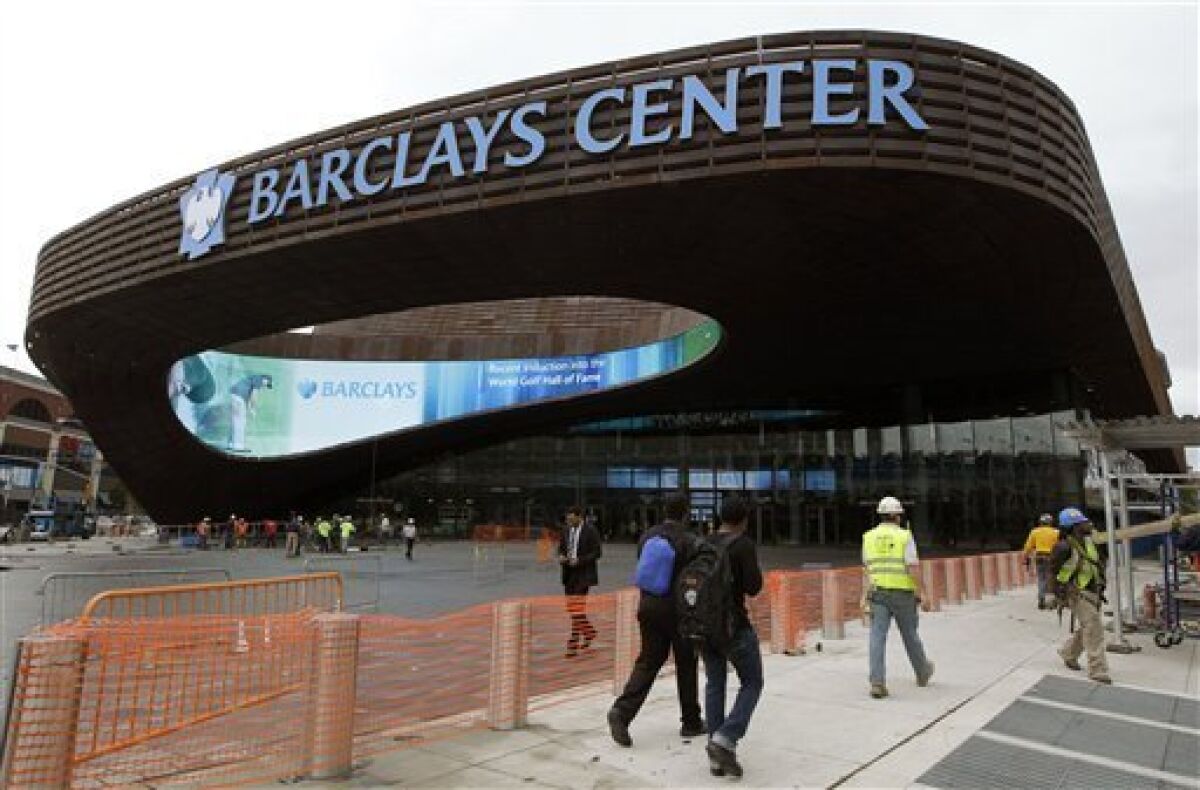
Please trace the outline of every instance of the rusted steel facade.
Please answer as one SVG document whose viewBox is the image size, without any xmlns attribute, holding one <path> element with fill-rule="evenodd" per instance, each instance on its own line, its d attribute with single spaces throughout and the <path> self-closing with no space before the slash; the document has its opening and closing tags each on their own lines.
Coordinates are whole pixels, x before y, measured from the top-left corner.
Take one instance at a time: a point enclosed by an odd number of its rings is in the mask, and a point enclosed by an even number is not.
<svg viewBox="0 0 1200 790">
<path fill-rule="evenodd" d="M 179 200 L 192 184 L 191 176 L 119 205 L 53 238 L 40 253 L 27 334 L 31 357 L 73 403 L 130 488 L 162 518 L 184 518 L 240 500 L 244 509 L 272 508 L 361 480 L 370 442 L 272 463 L 223 458 L 198 445 L 177 425 L 162 393 L 167 368 L 188 353 L 235 344 L 306 357 L 329 338 L 270 338 L 288 328 L 454 303 L 587 295 L 660 302 L 712 317 L 722 325 L 726 340 L 712 359 L 652 384 L 396 434 L 377 445 L 384 470 L 408 468 L 438 454 L 589 418 L 661 410 L 798 405 L 835 409 L 860 423 L 1080 406 L 1105 417 L 1171 412 L 1164 379 L 1080 117 L 1056 85 L 1024 65 L 969 45 L 918 36 L 862 31 L 824 31 L 749 38 L 591 66 L 445 99 L 332 129 L 223 164 L 239 178 L 226 212 L 226 242 L 196 262 L 179 256 Z M 672 78 L 668 112 L 651 122 L 650 132 L 678 122 L 681 76 L 696 75 L 721 96 L 728 68 L 821 58 L 885 59 L 909 63 L 916 76 L 911 103 L 930 128 L 921 132 L 900 124 L 811 125 L 813 89 L 810 78 L 784 81 L 781 129 L 763 128 L 764 82 L 745 80 L 737 93 L 739 128 L 728 134 L 700 114 L 692 138 L 592 155 L 577 146 L 571 128 L 583 98 L 600 89 Z M 253 172 L 306 159 L 314 171 L 324 154 L 344 147 L 354 154 L 378 136 L 411 131 L 410 159 L 421 161 L 445 120 L 490 116 L 532 101 L 545 101 L 545 154 L 528 166 L 453 177 L 442 168 L 422 185 L 248 223 Z M 396 354 L 396 340 L 356 333 L 336 341 L 341 358 L 381 358 Z M 599 106 L 591 124 L 598 134 L 628 127 L 630 107 L 611 102 Z M 459 351 L 517 356 L 524 348 L 494 339 Z M 393 151 L 372 158 L 370 176 L 384 179 L 394 166 Z M 652 321 L 600 344 L 659 334 Z M 458 141 L 465 162 L 474 155 L 468 138 Z M 855 75 L 855 97 L 866 91 L 861 69 Z M 578 337 L 549 342 L 570 349 Z"/>
</svg>

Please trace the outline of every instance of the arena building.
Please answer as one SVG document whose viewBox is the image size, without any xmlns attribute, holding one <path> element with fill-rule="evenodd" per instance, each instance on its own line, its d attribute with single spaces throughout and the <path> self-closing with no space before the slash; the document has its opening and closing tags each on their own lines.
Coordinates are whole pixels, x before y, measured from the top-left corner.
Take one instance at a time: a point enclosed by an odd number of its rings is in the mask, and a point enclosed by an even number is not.
<svg viewBox="0 0 1200 790">
<path fill-rule="evenodd" d="M 1055 426 L 1069 419 L 1171 414 L 1165 362 L 1153 344 L 1081 119 L 1067 96 L 1045 77 L 998 54 L 957 42 L 896 33 L 824 30 L 757 37 L 606 63 L 478 91 L 356 122 L 242 157 L 122 203 L 47 242 L 40 256 L 26 337 L 28 354 L 71 401 L 134 495 L 161 522 L 185 522 L 207 514 L 389 510 L 418 517 L 428 532 L 462 533 L 477 523 L 550 524 L 567 504 L 584 503 L 606 533 L 622 536 L 657 520 L 663 492 L 687 490 L 698 522 L 709 520 L 722 495 L 737 491 L 753 501 L 753 531 L 765 542 L 832 543 L 856 540 L 883 493 L 903 498 L 923 542 L 1009 541 L 1041 511 L 1082 499 L 1086 458 Z M 1183 458 L 1165 452 L 1143 458 L 1151 468 L 1179 469 Z"/>
</svg>

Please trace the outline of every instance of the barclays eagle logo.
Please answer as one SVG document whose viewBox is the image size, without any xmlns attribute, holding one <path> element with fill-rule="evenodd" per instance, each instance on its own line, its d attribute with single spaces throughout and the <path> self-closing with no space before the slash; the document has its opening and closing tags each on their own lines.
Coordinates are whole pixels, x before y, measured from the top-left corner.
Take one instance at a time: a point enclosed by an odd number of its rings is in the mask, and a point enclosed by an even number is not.
<svg viewBox="0 0 1200 790">
<path fill-rule="evenodd" d="M 188 260 L 193 260 L 205 254 L 225 241 L 224 224 L 225 209 L 233 190 L 235 179 L 233 175 L 221 173 L 215 168 L 198 175 L 194 185 L 180 199 L 180 210 L 183 223 L 179 252 L 187 256 Z"/>
<path fill-rule="evenodd" d="M 309 399 L 316 393 L 318 386 L 316 382 L 310 379 L 305 379 L 298 382 L 297 387 L 298 392 L 303 399 Z"/>
</svg>

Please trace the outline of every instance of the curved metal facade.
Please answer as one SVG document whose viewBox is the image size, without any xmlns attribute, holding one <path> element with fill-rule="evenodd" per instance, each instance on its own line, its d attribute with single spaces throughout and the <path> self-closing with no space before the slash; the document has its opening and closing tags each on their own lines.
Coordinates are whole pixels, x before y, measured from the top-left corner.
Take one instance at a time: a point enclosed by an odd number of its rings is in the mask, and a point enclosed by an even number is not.
<svg viewBox="0 0 1200 790">
<path fill-rule="evenodd" d="M 728 340 L 713 360 L 652 385 L 395 435 L 378 446 L 384 469 L 401 469 L 444 451 L 587 417 L 649 409 L 700 408 L 787 402 L 883 419 L 899 414 L 906 385 L 920 384 L 922 412 L 951 414 L 1036 405 L 1049 371 L 1070 371 L 1084 385 L 1088 405 L 1099 417 L 1170 412 L 1164 379 L 1081 121 L 1068 98 L 1041 74 L 994 53 L 951 41 L 891 33 L 826 31 L 749 38 L 591 66 L 471 93 L 350 124 L 226 163 L 220 169 L 240 176 L 227 210 L 226 243 L 195 263 L 180 260 L 178 199 L 193 183 L 190 177 L 128 201 L 50 240 L 40 254 L 26 335 L 31 357 L 72 402 L 129 486 L 160 519 L 191 519 L 198 510 L 277 508 L 351 484 L 370 457 L 362 445 L 271 464 L 218 458 L 181 431 L 163 397 L 165 370 L 180 356 L 304 325 L 447 303 L 569 295 L 599 295 L 675 304 L 716 318 Z M 701 118 L 691 139 L 597 155 L 578 150 L 570 125 L 583 97 L 605 87 L 697 74 L 718 95 L 729 67 L 816 58 L 892 59 L 909 63 L 917 75 L 910 101 L 931 128 L 916 132 L 902 124 L 813 127 L 811 80 L 785 81 L 781 130 L 761 127 L 762 83 L 745 82 L 738 94 L 739 130 L 727 135 Z M 314 168 L 325 152 L 344 147 L 354 152 L 377 136 L 412 131 L 412 157 L 420 160 L 444 120 L 491 113 L 544 99 L 547 152 L 533 165 L 460 178 L 438 175 L 422 185 L 247 225 L 252 171 L 307 158 Z M 607 104 L 593 117 L 597 129 L 627 125 L 630 107 Z M 391 173 L 390 152 L 373 159 L 373 174 Z M 677 78 L 669 101 L 673 118 L 681 102 Z"/>
</svg>

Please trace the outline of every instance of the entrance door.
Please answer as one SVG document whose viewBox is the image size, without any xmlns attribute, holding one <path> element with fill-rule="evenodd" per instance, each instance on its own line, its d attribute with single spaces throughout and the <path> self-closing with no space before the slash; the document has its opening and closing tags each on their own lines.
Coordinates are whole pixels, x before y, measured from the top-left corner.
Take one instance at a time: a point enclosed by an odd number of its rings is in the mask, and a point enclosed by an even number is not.
<svg viewBox="0 0 1200 790">
<path fill-rule="evenodd" d="M 756 537 L 756 541 L 759 545 L 774 544 L 778 542 L 776 531 L 775 506 L 771 503 L 761 503 L 754 506 L 752 528 Z"/>
<path fill-rule="evenodd" d="M 821 545 L 838 543 L 838 539 L 834 508 L 830 505 L 809 503 L 804 506 L 804 527 L 802 539 L 805 543 Z"/>
</svg>

